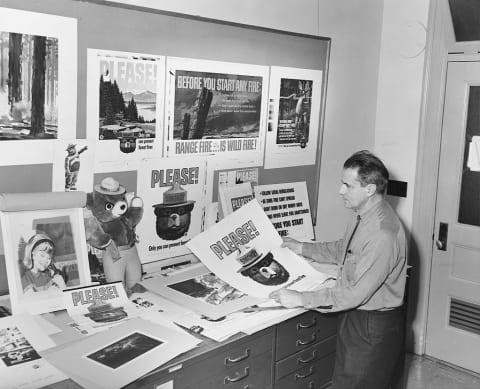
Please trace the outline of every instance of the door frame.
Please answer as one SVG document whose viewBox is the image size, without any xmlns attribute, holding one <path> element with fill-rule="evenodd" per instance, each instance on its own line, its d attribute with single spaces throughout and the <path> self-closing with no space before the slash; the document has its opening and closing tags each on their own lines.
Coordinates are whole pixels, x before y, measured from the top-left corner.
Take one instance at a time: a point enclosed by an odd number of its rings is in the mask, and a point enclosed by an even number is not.
<svg viewBox="0 0 480 389">
<path fill-rule="evenodd" d="M 431 8 L 430 16 L 432 21 L 428 37 L 424 80 L 422 113 L 419 125 L 419 138 L 416 169 L 412 224 L 410 233 L 409 261 L 413 267 L 410 272 L 408 292 L 407 337 L 407 350 L 420 355 L 425 354 L 431 269 L 433 257 L 435 230 L 435 213 L 439 166 L 445 91 L 448 62 L 457 61 L 465 62 L 480 61 L 480 42 L 454 42 L 454 36 L 449 13 L 436 2 L 432 2 L 437 4 Z"/>
</svg>

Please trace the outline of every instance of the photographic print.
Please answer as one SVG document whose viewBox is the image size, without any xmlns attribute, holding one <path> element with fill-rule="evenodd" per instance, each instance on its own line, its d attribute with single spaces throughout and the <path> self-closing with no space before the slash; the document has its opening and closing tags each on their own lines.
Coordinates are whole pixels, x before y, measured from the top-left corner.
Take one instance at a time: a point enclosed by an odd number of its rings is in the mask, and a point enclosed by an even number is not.
<svg viewBox="0 0 480 389">
<path fill-rule="evenodd" d="M 165 58 L 161 56 L 124 52 L 88 49 L 87 102 L 87 138 L 96 140 L 96 162 L 120 160 L 131 166 L 137 162 L 141 156 L 162 155 L 163 126 L 164 82 Z"/>
<path fill-rule="evenodd" d="M 148 290 L 172 301 L 193 311 L 205 316 L 212 320 L 217 320 L 228 314 L 259 303 L 263 300 L 251 296 L 244 292 L 233 287 L 217 276 L 201 263 L 190 266 L 185 270 L 166 277 L 160 277 L 143 280 L 141 284 Z"/>
<path fill-rule="evenodd" d="M 76 120 L 76 74 L 77 64 L 76 19 L 4 8 L 0 8 L 1 17 L 0 24 L 0 108 L 0 165 L 38 163 L 52 162 L 53 143 L 47 140 L 62 138 L 75 138 Z"/>
<path fill-rule="evenodd" d="M 88 358 L 96 362 L 106 366 L 112 369 L 116 369 L 125 364 L 143 355 L 149 351 L 163 344 L 163 342 L 159 340 L 143 334 L 136 332 L 107 346 L 93 353 L 86 356 Z"/>
<path fill-rule="evenodd" d="M 88 263 L 85 243 L 85 236 L 81 208 L 71 209 L 56 209 L 32 211 L 1 212 L 2 231 L 10 295 L 13 312 L 27 311 L 35 314 L 48 312 L 65 308 L 63 303 L 62 290 L 90 282 Z"/>
<path fill-rule="evenodd" d="M 205 158 L 155 158 L 142 160 L 138 174 L 138 187 L 139 195 L 144 201 L 144 215 L 137 228 L 139 239 L 137 245 L 142 263 L 165 259 L 189 253 L 185 245 L 191 238 L 202 231 L 207 198 L 206 190 L 207 171 Z"/>
<path fill-rule="evenodd" d="M 0 318 L 0 375 L 2 379 L 0 386 L 7 388 L 35 388 L 42 387 L 67 378 L 62 373 L 43 359 L 40 354 L 41 351 L 49 347 L 53 347 L 54 343 L 50 339 L 44 332 L 38 323 L 31 315 L 25 314 L 16 314 L 18 315 Z"/>
<path fill-rule="evenodd" d="M 164 364 L 176 356 L 195 347 L 199 343 L 197 339 L 185 332 L 169 328 L 163 325 L 139 318 L 130 320 L 101 333 L 97 333 L 70 343 L 68 348 L 63 345 L 51 348 L 42 353 L 43 357 L 69 375 L 81 386 L 87 388 L 103 388 L 107 389 L 124 387 L 131 382 Z"/>
<path fill-rule="evenodd" d="M 165 154 L 169 156 L 194 155 L 217 155 L 228 164 L 228 158 L 245 159 L 245 162 L 254 159 L 261 163 L 263 159 L 263 139 L 265 135 L 265 127 L 266 89 L 268 68 L 263 66 L 167 57 L 167 91 L 169 104 L 165 113 L 165 120 L 168 125 Z"/>
<path fill-rule="evenodd" d="M 265 155 L 265 169 L 315 164 L 320 128 L 320 118 L 321 98 L 323 89 L 322 84 L 323 71 L 295 68 L 271 67 L 269 89 L 269 116 Z"/>
</svg>

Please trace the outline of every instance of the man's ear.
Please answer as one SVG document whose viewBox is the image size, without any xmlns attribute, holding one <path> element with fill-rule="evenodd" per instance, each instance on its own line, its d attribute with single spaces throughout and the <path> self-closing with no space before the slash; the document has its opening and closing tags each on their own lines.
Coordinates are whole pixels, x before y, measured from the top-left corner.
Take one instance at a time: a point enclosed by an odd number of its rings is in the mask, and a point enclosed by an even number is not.
<svg viewBox="0 0 480 389">
<path fill-rule="evenodd" d="M 377 190 L 376 185 L 377 184 L 367 184 L 366 188 L 367 192 L 367 193 L 369 197 L 375 194 Z"/>
</svg>

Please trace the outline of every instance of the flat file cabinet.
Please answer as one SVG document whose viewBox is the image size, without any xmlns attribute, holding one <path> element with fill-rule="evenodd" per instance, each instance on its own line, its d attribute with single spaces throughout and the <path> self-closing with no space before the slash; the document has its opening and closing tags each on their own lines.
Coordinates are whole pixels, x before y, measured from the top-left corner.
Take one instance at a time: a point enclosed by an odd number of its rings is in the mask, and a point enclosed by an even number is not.
<svg viewBox="0 0 480 389">
<path fill-rule="evenodd" d="M 329 384 L 333 370 L 336 334 L 336 316 L 326 315 L 313 311 L 303 311 L 299 315 L 251 335 L 240 333 L 222 342 L 217 342 L 206 338 L 195 348 L 179 356 L 126 386 L 129 389 L 278 389 L 295 389 L 300 388 L 313 389 L 326 388 Z M 82 388 L 70 379 L 45 387 L 51 389 L 80 389 Z"/>
<path fill-rule="evenodd" d="M 330 385 L 334 365 L 337 324 L 337 316 L 333 314 L 322 314 L 316 311 L 307 311 L 276 326 L 276 342 L 274 368 L 274 389 L 316 389 L 325 388 Z"/>
</svg>

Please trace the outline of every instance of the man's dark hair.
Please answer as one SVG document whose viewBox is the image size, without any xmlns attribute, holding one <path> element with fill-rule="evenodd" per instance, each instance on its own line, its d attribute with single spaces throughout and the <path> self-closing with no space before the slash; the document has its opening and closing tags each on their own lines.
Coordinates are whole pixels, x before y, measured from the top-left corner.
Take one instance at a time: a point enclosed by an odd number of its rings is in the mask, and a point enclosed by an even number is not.
<svg viewBox="0 0 480 389">
<path fill-rule="evenodd" d="M 345 169 L 358 169 L 358 178 L 362 186 L 365 186 L 369 184 L 375 184 L 377 193 L 381 194 L 385 193 L 389 178 L 389 173 L 382 161 L 368 150 L 363 150 L 355 153 L 346 160 L 343 167 Z"/>
</svg>

